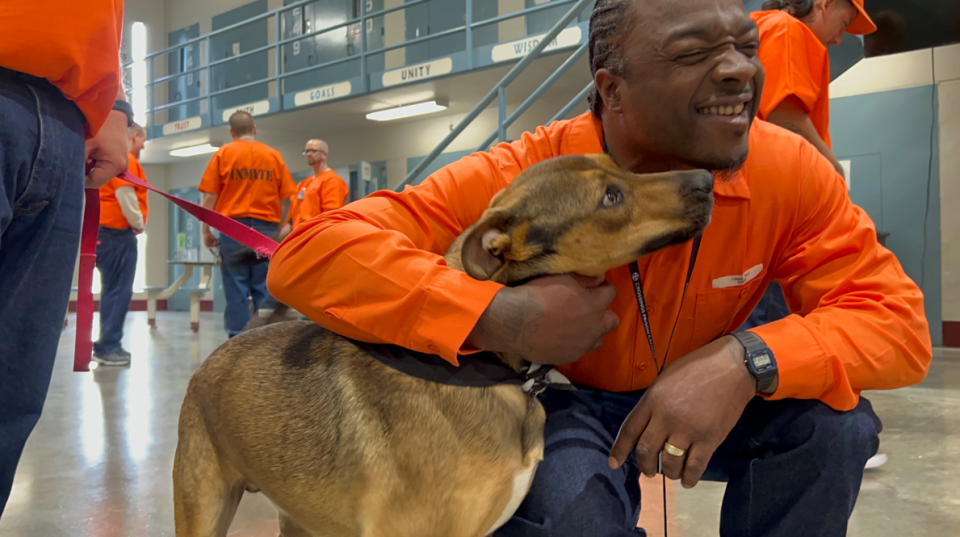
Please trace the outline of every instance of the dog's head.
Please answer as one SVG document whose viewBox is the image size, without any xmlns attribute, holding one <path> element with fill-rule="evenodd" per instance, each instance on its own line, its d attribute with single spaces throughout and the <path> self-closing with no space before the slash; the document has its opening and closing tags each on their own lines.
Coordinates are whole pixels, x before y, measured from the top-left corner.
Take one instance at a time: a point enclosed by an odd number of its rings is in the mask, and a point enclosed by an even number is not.
<svg viewBox="0 0 960 537">
<path fill-rule="evenodd" d="M 462 269 L 474 278 L 512 285 L 538 276 L 568 273 L 596 276 L 661 249 L 687 241 L 700 234 L 709 222 L 713 204 L 713 175 L 705 170 L 681 171 L 640 175 L 621 170 L 608 155 L 566 156 L 548 160 L 524 170 L 510 185 L 495 196 L 480 221 L 463 234 L 446 257 L 450 266 Z"/>
</svg>

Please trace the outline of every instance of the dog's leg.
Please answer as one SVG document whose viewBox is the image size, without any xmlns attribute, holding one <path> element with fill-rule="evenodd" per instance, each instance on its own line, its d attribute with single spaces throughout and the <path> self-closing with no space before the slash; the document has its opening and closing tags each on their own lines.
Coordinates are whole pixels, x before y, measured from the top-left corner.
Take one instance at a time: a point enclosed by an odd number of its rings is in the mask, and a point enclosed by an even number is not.
<svg viewBox="0 0 960 537">
<path fill-rule="evenodd" d="M 279 513 L 279 526 L 280 532 L 279 537 L 312 537 L 310 533 L 303 528 L 296 522 L 283 513 Z"/>
<path fill-rule="evenodd" d="M 207 433 L 195 403 L 188 392 L 182 407 L 179 428 L 179 440 L 175 456 L 173 476 L 176 537 L 226 537 L 228 530 L 246 486 L 243 478 L 229 462 L 220 458 Z"/>
</svg>

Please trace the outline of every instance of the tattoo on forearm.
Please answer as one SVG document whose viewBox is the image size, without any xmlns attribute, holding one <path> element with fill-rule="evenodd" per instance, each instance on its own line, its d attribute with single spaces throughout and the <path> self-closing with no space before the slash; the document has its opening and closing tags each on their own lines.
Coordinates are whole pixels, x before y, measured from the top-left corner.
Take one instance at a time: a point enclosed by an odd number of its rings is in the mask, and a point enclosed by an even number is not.
<svg viewBox="0 0 960 537">
<path fill-rule="evenodd" d="M 539 324 L 544 312 L 528 291 L 497 295 L 498 304 L 484 317 L 481 329 L 487 337 L 497 343 L 519 351 L 529 348 L 528 336 L 537 332 L 539 328 Z"/>
</svg>

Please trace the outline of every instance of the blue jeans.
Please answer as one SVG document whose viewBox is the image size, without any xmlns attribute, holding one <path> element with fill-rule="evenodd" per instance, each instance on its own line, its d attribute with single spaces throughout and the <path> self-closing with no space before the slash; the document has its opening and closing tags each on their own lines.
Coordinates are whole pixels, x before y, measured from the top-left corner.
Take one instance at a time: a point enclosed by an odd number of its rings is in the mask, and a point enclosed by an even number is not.
<svg viewBox="0 0 960 537">
<path fill-rule="evenodd" d="M 720 537 L 803 536 L 838 537 L 844 534 L 860 488 L 865 463 L 877 450 L 880 424 L 866 398 L 851 412 L 838 412 L 815 400 L 765 401 L 758 398 L 749 403 L 740 420 L 713 456 L 703 479 L 728 483 L 721 507 Z M 634 455 L 617 471 L 608 467 L 609 450 L 624 419 L 640 399 L 642 392 L 620 394 L 590 389 L 574 391 L 547 390 L 541 398 L 547 412 L 545 457 L 536 473 L 530 492 L 513 518 L 494 534 L 498 537 L 636 537 L 640 498 L 639 473 Z"/>
<path fill-rule="evenodd" d="M 741 332 L 782 319 L 790 315 L 781 286 L 777 283 L 771 281 L 760 301 L 746 321 L 735 332 Z"/>
<path fill-rule="evenodd" d="M 224 326 L 231 337 L 239 334 L 249 320 L 249 300 L 253 300 L 253 310 L 257 311 L 265 299 L 269 296 L 266 286 L 268 262 L 251 265 L 232 262 L 235 253 L 244 247 L 240 243 L 221 233 L 219 238 L 222 261 L 221 267 L 226 305 L 224 316 Z M 277 223 L 269 222 L 253 218 L 235 218 L 240 222 L 255 229 L 264 235 L 275 236 L 277 231 Z"/>
<path fill-rule="evenodd" d="M 100 323 L 100 337 L 94 344 L 94 352 L 105 355 L 120 350 L 125 318 L 130 305 L 138 255 L 136 237 L 131 228 L 120 230 L 100 226 L 98 237 L 99 243 L 96 249 L 96 264 L 101 276 Z"/>
<path fill-rule="evenodd" d="M 9 496 L 16 468 L 25 443 L 39 418 L 48 389 L 70 293 L 74 267 L 79 246 L 83 200 L 84 164 L 84 118 L 78 108 L 48 82 L 0 68 L 0 240 L 0 515 Z"/>
</svg>

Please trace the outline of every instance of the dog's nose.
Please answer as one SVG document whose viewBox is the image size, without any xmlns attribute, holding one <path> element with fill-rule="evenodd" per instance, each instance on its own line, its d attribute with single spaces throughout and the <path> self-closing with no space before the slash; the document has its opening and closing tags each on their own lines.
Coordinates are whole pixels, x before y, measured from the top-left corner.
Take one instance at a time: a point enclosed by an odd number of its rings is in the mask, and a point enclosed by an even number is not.
<svg viewBox="0 0 960 537">
<path fill-rule="evenodd" d="M 714 182 L 714 177 L 712 173 L 706 170 L 697 170 L 694 177 L 691 182 L 691 186 L 694 190 L 698 190 L 708 194 L 713 192 Z"/>
</svg>

